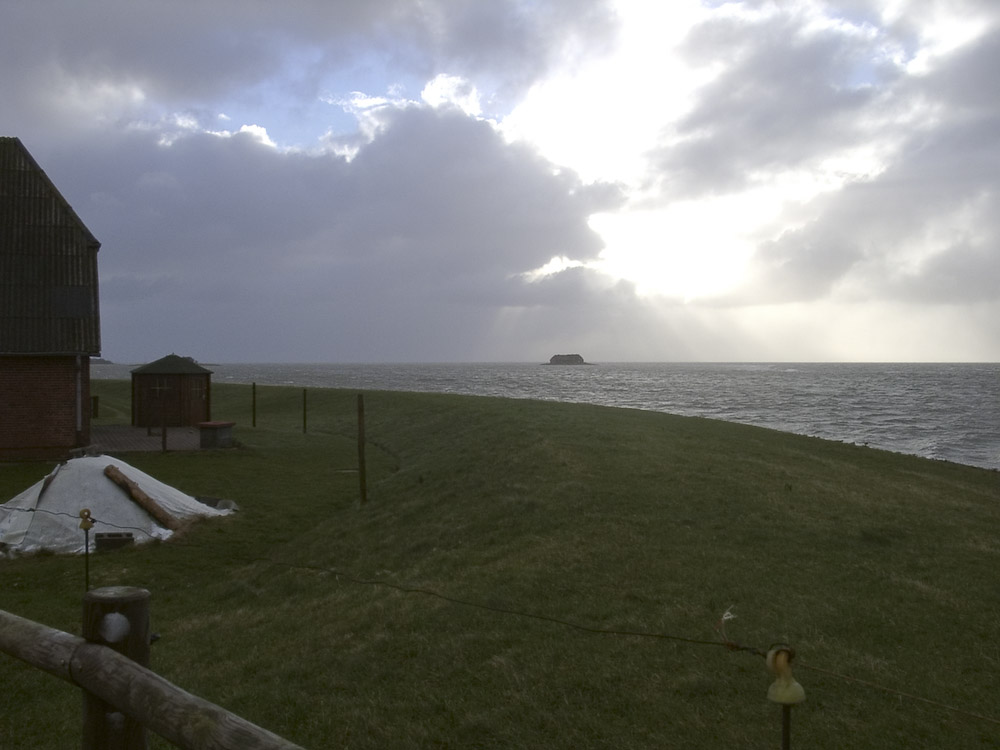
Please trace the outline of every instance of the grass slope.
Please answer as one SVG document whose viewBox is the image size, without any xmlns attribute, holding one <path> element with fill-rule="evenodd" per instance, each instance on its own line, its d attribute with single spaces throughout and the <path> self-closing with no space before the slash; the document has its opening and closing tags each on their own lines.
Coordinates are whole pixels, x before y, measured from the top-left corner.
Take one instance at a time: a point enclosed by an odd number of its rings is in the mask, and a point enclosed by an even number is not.
<svg viewBox="0 0 1000 750">
<path fill-rule="evenodd" d="M 237 420 L 238 450 L 122 456 L 135 466 L 192 494 L 232 498 L 243 508 L 235 517 L 203 523 L 173 542 L 97 555 L 91 559 L 91 585 L 141 585 L 153 592 L 154 668 L 173 682 L 307 747 L 388 747 L 702 748 L 778 746 L 781 710 L 764 699 L 770 680 L 758 656 L 659 638 L 597 634 L 507 610 L 564 620 L 591 628 L 659 633 L 713 641 L 720 616 L 731 606 L 728 637 L 763 650 L 778 640 L 794 644 L 808 700 L 793 711 L 793 744 L 819 748 L 859 746 L 887 748 L 997 747 L 1000 726 L 804 668 L 809 664 L 996 718 L 1000 607 L 1000 473 L 721 422 L 605 407 L 441 395 L 374 392 L 366 395 L 370 503 L 359 508 L 356 467 L 356 393 L 310 389 L 308 433 L 302 433 L 300 388 L 258 387 L 257 428 L 251 427 L 249 386 L 215 385 L 213 417 Z M 71 686 L 5 657 L 0 658 L 0 746 L 6 749 L 63 747 L 77 741 L 80 696 Z M 83 560 L 42 556 L 0 563 L 0 608 L 78 633 Z M 128 384 L 97 380 L 103 422 L 128 422 Z M 9 498 L 49 470 L 44 464 L 0 464 L 0 497 Z M 478 607 L 391 586 L 433 591 Z"/>
</svg>

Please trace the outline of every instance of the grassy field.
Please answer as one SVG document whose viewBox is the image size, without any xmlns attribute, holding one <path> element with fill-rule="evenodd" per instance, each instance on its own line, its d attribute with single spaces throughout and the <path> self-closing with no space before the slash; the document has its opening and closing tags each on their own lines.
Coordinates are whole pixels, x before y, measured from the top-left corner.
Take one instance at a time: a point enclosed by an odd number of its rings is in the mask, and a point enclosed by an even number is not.
<svg viewBox="0 0 1000 750">
<path fill-rule="evenodd" d="M 765 698 L 770 679 L 759 656 L 660 636 L 719 642 L 718 621 L 728 609 L 727 637 L 760 650 L 782 640 L 797 648 L 796 673 L 808 700 L 793 710 L 792 747 L 993 748 L 1000 746 L 1000 725 L 837 676 L 844 675 L 998 720 L 1000 714 L 1000 473 L 732 424 L 624 409 L 459 396 L 374 392 L 366 394 L 369 503 L 358 503 L 356 392 L 310 389 L 308 433 L 302 434 L 300 388 L 258 387 L 257 427 L 251 427 L 250 386 L 214 385 L 213 418 L 235 420 L 238 450 L 122 455 L 129 463 L 191 494 L 231 498 L 242 507 L 237 515 L 200 524 L 176 540 L 91 557 L 91 585 L 141 585 L 152 592 L 153 668 L 176 684 L 308 748 L 763 748 L 780 746 L 780 709 Z M 74 687 L 0 654 L 0 748 L 64 748 L 79 743 L 80 697 Z M 43 556 L 0 562 L 0 608 L 78 634 L 84 563 L 78 558 Z M 0 464 L 0 499 L 10 498 L 49 471 L 46 464 Z M 128 422 L 128 384 L 97 380 L 103 423 Z"/>
</svg>

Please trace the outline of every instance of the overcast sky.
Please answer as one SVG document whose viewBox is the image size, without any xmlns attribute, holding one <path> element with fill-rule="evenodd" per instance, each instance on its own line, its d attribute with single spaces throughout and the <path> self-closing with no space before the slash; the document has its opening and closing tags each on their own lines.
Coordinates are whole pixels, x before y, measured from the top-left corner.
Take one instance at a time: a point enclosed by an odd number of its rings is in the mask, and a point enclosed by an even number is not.
<svg viewBox="0 0 1000 750">
<path fill-rule="evenodd" d="M 103 356 L 124 363 L 145 362 L 173 352 L 208 362 L 354 362 L 545 361 L 554 353 L 580 353 L 591 361 L 749 360 L 778 361 L 1000 361 L 1000 3 L 995 0 L 670 0 L 231 0 L 151 2 L 132 0 L 0 0 L 0 135 L 19 136 L 100 242 Z"/>
</svg>

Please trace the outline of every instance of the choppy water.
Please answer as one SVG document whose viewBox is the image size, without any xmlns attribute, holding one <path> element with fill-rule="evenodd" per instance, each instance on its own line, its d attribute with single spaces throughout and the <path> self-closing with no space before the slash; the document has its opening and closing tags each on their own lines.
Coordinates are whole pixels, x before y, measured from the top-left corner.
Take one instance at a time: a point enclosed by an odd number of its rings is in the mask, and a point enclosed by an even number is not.
<svg viewBox="0 0 1000 750">
<path fill-rule="evenodd" d="M 1000 364 L 797 364 L 613 363 L 590 366 L 543 366 L 536 363 L 455 364 L 210 364 L 215 382 L 274 384 L 355 389 L 439 392 L 590 403 L 720 419 L 1000 470 Z M 131 365 L 93 365 L 92 377 L 128 379 Z"/>
</svg>

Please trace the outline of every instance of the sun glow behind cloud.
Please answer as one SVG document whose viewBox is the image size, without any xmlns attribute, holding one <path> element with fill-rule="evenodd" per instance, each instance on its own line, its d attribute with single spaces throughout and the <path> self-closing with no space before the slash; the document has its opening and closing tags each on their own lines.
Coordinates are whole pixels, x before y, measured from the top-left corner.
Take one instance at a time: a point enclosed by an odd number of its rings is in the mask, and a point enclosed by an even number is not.
<svg viewBox="0 0 1000 750">
<path fill-rule="evenodd" d="M 616 48 L 609 54 L 583 64 L 574 63 L 534 86 L 521 103 L 503 121 L 501 127 L 508 139 L 530 141 L 553 162 L 571 167 L 586 180 L 621 181 L 632 184 L 643 181 L 646 166 L 642 151 L 658 142 L 662 126 L 687 110 L 691 93 L 714 75 L 713 69 L 693 70 L 676 55 L 675 46 L 694 22 L 704 15 L 700 7 L 683 4 L 658 4 L 631 1 L 618 3 L 623 28 Z"/>
<path fill-rule="evenodd" d="M 891 24 L 906 19 L 920 31 L 919 47 L 913 55 L 908 58 L 901 54 L 896 60 L 912 75 L 922 75 L 927 73 L 944 57 L 976 39 L 990 27 L 989 18 L 967 4 L 958 13 L 951 3 L 917 3 L 912 0 L 897 0 L 887 3 L 882 12 L 883 23 Z"/>
<path fill-rule="evenodd" d="M 723 72 L 722 62 L 712 62 L 694 68 L 677 50 L 693 26 L 713 16 L 755 18 L 776 14 L 774 7 L 758 9 L 732 2 L 712 9 L 697 3 L 652 4 L 641 0 L 620 0 L 616 5 L 622 26 L 616 47 L 590 60 L 567 56 L 564 67 L 536 83 L 513 110 L 493 123 L 509 141 L 529 142 L 558 167 L 572 169 L 585 181 L 604 181 L 622 185 L 629 200 L 620 213 L 593 215 L 590 225 L 606 244 L 600 259 L 587 266 L 635 284 L 640 295 L 661 295 L 690 301 L 721 294 L 738 284 L 756 241 L 766 240 L 783 207 L 882 171 L 881 153 L 874 148 L 835 152 L 811 169 L 756 175 L 749 191 L 668 202 L 654 193 L 650 171 L 649 152 L 683 139 L 672 128 L 690 109 L 698 92 Z M 383 111 L 411 106 L 457 107 L 470 117 L 484 119 L 481 93 L 473 80 L 441 71 L 427 81 L 417 97 L 393 90 L 391 82 L 382 90 L 320 97 L 355 120 L 360 138 L 343 138 L 327 131 L 325 149 L 350 160 L 381 131 Z M 248 134 L 268 146 L 281 147 L 282 135 L 241 117 L 235 130 L 202 129 L 217 135 Z M 872 34 L 870 27 L 855 27 L 823 17 L 817 4 L 805 3 L 803 12 L 815 18 L 811 29 L 842 28 L 845 34 Z M 180 131 L 199 130 L 197 123 L 177 121 Z M 543 275 L 561 267 L 558 261 L 535 271 Z M 956 34 L 973 33 L 965 25 Z"/>
<path fill-rule="evenodd" d="M 633 282 L 641 295 L 661 295 L 688 301 L 720 295 L 738 284 L 756 242 L 771 239 L 782 210 L 882 172 L 892 144 L 874 136 L 870 143 L 838 149 L 804 168 L 751 175 L 751 186 L 736 192 L 675 201 L 657 195 L 650 169 L 650 152 L 682 143 L 692 136 L 674 134 L 674 125 L 687 113 L 700 89 L 713 81 L 724 69 L 719 61 L 692 68 L 677 50 L 692 27 L 714 13 L 726 17 L 765 17 L 776 9 L 758 10 L 731 3 L 713 11 L 696 4 L 652 4 L 627 0 L 617 4 L 623 24 L 618 46 L 609 54 L 583 65 L 573 65 L 535 86 L 519 106 L 499 126 L 509 140 L 530 142 L 551 161 L 574 170 L 586 181 L 606 181 L 622 185 L 630 199 L 623 211 L 592 216 L 590 225 L 606 243 L 600 260 L 586 265 L 615 277 Z M 873 30 L 823 17 L 818 7 L 806 5 L 812 29 L 837 28 L 839 33 L 871 36 Z"/>
<path fill-rule="evenodd" d="M 589 222 L 607 244 L 600 260 L 591 266 L 611 275 L 632 281 L 640 295 L 662 295 L 686 301 L 723 292 L 738 282 L 752 247 L 745 238 L 741 238 L 735 227 L 718 222 L 715 215 L 723 201 L 689 201 L 679 202 L 662 209 L 629 211 L 596 215 Z"/>
<path fill-rule="evenodd" d="M 461 77 L 447 74 L 440 74 L 426 84 L 421 94 L 422 100 L 432 106 L 440 106 L 447 103 L 457 106 L 469 116 L 478 117 L 483 113 L 479 93 L 473 85 Z"/>
</svg>

